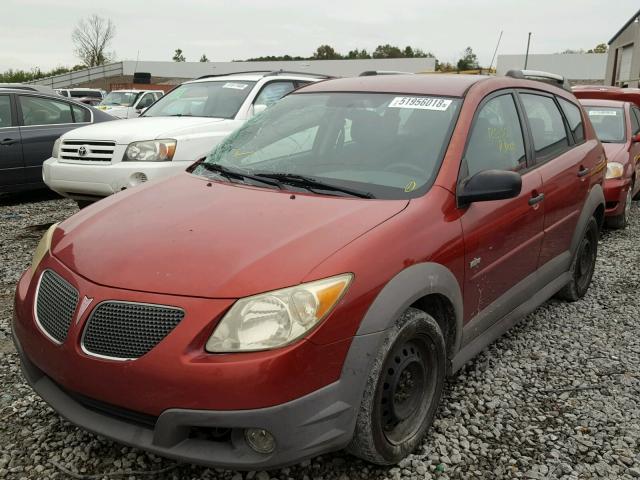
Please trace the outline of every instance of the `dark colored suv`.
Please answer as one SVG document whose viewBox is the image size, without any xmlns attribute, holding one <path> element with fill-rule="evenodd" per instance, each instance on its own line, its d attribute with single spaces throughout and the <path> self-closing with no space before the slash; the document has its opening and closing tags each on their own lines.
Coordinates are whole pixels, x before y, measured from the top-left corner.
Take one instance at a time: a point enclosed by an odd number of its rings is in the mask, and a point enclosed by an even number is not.
<svg viewBox="0 0 640 480">
<path fill-rule="evenodd" d="M 594 271 L 599 230 L 606 209 L 602 188 L 606 164 L 603 148 L 573 94 L 555 85 L 513 77 L 390 75 L 324 81 L 303 87 L 243 125 L 185 173 L 116 194 L 85 209 L 48 230 L 16 288 L 14 334 L 26 378 L 38 394 L 69 421 L 110 438 L 174 458 L 214 466 L 244 469 L 272 468 L 345 447 L 354 454 L 377 464 L 396 463 L 417 446 L 434 419 L 446 375 L 454 372 L 524 316 L 555 294 L 574 302 L 586 293 Z"/>
<path fill-rule="evenodd" d="M 67 100 L 54 93 L 48 94 L 33 90 L 29 87 L 22 88 L 0 88 L 0 193 L 33 189 L 45 187 L 42 176 L 42 163 L 51 156 L 55 141 L 65 132 L 81 126 L 103 121 L 114 120 L 112 116 L 93 108 L 71 100 Z"/>
</svg>

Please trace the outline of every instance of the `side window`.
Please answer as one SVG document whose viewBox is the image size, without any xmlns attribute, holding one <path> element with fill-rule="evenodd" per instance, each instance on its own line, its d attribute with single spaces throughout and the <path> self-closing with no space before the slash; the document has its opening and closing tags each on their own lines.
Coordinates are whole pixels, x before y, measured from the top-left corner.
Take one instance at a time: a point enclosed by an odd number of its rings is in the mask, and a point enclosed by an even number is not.
<svg viewBox="0 0 640 480">
<path fill-rule="evenodd" d="M 152 93 L 147 93 L 142 96 L 142 97 L 138 102 L 136 106 L 137 109 L 141 109 L 149 107 L 155 100 L 155 98 Z"/>
<path fill-rule="evenodd" d="M 91 121 L 91 114 L 89 110 L 85 108 L 81 107 L 77 105 L 72 105 L 73 114 L 75 123 L 87 123 Z"/>
<path fill-rule="evenodd" d="M 482 106 L 473 125 L 465 155 L 469 177 L 481 171 L 493 169 L 506 170 L 518 170 L 526 166 L 526 159 L 522 129 L 512 94 L 505 94 L 492 99 Z"/>
<path fill-rule="evenodd" d="M 22 110 L 23 122 L 24 126 L 59 124 L 73 123 L 71 108 L 70 103 L 40 97 L 24 96 L 19 96 L 19 102 Z"/>
<path fill-rule="evenodd" d="M 0 128 L 10 127 L 13 125 L 11 109 L 11 103 L 9 95 L 0 95 Z"/>
<path fill-rule="evenodd" d="M 582 143 L 585 139 L 582 117 L 580 108 L 574 104 L 562 98 L 557 97 L 562 109 L 564 112 L 573 135 L 574 140 L 576 144 Z"/>
<path fill-rule="evenodd" d="M 294 83 L 291 81 L 275 81 L 265 85 L 254 102 L 255 105 L 264 105 L 268 107 L 272 105 L 279 100 L 285 95 L 295 89 Z"/>
<path fill-rule="evenodd" d="M 640 132 L 640 109 L 633 107 L 632 106 L 630 118 L 631 116 L 631 125 L 632 135 L 635 135 Z"/>
<path fill-rule="evenodd" d="M 547 160 L 556 156 L 568 149 L 569 143 L 563 120 L 560 112 L 554 100 L 550 97 L 533 94 L 524 93 L 520 94 L 528 121 L 531 129 L 536 157 L 538 162 Z"/>
</svg>

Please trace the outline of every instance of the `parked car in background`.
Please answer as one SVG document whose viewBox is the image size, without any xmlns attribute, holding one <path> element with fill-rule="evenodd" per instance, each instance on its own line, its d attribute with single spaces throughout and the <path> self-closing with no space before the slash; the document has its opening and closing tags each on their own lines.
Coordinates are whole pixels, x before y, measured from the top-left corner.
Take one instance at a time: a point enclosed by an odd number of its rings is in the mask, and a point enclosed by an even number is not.
<svg viewBox="0 0 640 480">
<path fill-rule="evenodd" d="M 169 457 L 224 468 L 267 470 L 344 447 L 374 464 L 393 464 L 414 451 L 431 425 L 441 399 L 445 378 L 554 294 L 573 302 L 586 294 L 593 274 L 605 204 L 602 188 L 606 163 L 603 149 L 574 95 L 560 87 L 524 79 L 470 75 L 388 75 L 331 80 L 302 87 L 243 125 L 185 173 L 111 196 L 49 229 L 17 286 L 13 330 L 25 377 L 39 395 L 69 421 L 101 435 Z M 222 121 L 261 106 L 250 95 L 262 81 L 264 93 L 274 77 L 238 77 L 188 83 L 156 104 L 148 113 L 208 114 Z M 138 147 L 130 155 L 156 155 L 155 150 Z M 132 120 L 108 126 L 128 125 L 135 131 Z"/>
<path fill-rule="evenodd" d="M 99 89 L 81 88 L 72 88 L 70 89 L 56 89 L 56 92 L 61 95 L 67 97 L 72 98 L 77 101 L 94 106 L 102 102 L 104 96 L 103 91 Z"/>
<path fill-rule="evenodd" d="M 608 160 L 605 187 L 605 196 L 607 204 L 606 223 L 610 228 L 625 228 L 628 223 L 632 201 L 640 199 L 640 107 L 640 89 L 624 89 L 616 87 L 597 87 L 577 89 L 574 86 L 574 92 L 578 97 L 589 117 L 598 137 L 604 146 Z"/>
<path fill-rule="evenodd" d="M 139 116 L 145 108 L 147 108 L 164 95 L 163 90 L 114 90 L 106 95 L 106 97 L 98 104 L 97 108 L 106 112 L 118 118 L 123 119 L 134 118 Z"/>
<path fill-rule="evenodd" d="M 0 192 L 17 191 L 43 187 L 42 164 L 50 155 L 55 142 L 62 134 L 81 126 L 112 120 L 115 118 L 105 113 L 74 101 L 65 99 L 54 93 L 49 95 L 30 89 L 20 89 L 0 88 Z"/>
<path fill-rule="evenodd" d="M 62 195 L 75 199 L 80 206 L 153 179 L 165 177 L 182 171 L 189 165 L 206 154 L 232 131 L 294 89 L 326 77 L 314 75 L 280 72 L 253 73 L 206 77 L 182 84 L 156 102 L 141 117 L 100 126 L 96 125 L 63 136 L 51 159 L 45 162 L 44 179 L 49 187 Z M 111 92 L 104 101 L 108 102 L 120 92 Z M 80 156 L 80 148 L 87 153 Z"/>
</svg>

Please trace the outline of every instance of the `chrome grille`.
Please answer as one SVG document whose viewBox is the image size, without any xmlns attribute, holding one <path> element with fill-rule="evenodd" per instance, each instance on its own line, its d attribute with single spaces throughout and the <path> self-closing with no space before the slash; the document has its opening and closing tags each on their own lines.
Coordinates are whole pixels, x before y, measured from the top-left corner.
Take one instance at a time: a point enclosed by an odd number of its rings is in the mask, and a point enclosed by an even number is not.
<svg viewBox="0 0 640 480">
<path fill-rule="evenodd" d="M 62 161 L 70 161 L 111 162 L 113 157 L 116 143 L 112 141 L 93 141 L 71 140 L 63 140 L 60 146 L 59 156 Z"/>
<path fill-rule="evenodd" d="M 79 295 L 77 290 L 65 280 L 57 274 L 51 270 L 45 270 L 42 275 L 38 289 L 36 304 L 36 321 L 44 332 L 56 342 L 61 343 L 65 340 L 74 314 L 77 306 Z"/>
<path fill-rule="evenodd" d="M 87 322 L 82 341 L 82 347 L 86 353 L 102 357 L 125 360 L 138 358 L 150 351 L 175 328 L 184 316 L 184 311 L 178 308 L 165 306 L 113 301 L 108 301 L 100 304 L 95 308 Z"/>
</svg>

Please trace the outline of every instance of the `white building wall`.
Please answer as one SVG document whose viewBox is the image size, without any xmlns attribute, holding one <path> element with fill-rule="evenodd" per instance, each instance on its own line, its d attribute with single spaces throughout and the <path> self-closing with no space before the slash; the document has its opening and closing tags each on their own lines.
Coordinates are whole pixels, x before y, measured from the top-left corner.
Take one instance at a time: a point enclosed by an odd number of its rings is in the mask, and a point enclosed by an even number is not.
<svg viewBox="0 0 640 480">
<path fill-rule="evenodd" d="M 607 54 L 588 54 L 529 54 L 527 69 L 534 70 L 539 70 L 559 74 L 570 80 L 576 81 L 583 80 L 604 80 L 606 71 L 607 58 Z M 525 55 L 499 55 L 497 61 L 497 75 L 504 75 L 508 70 L 515 69 L 524 69 Z"/>
</svg>

